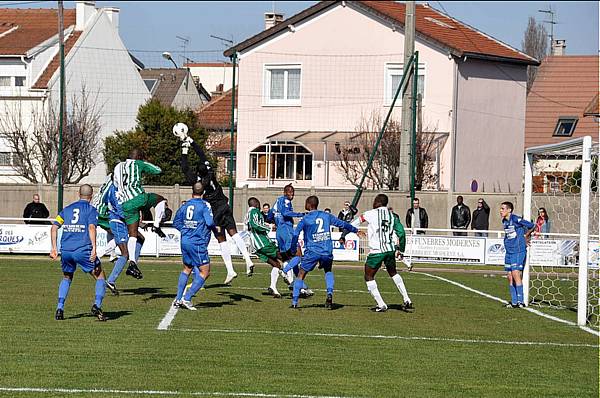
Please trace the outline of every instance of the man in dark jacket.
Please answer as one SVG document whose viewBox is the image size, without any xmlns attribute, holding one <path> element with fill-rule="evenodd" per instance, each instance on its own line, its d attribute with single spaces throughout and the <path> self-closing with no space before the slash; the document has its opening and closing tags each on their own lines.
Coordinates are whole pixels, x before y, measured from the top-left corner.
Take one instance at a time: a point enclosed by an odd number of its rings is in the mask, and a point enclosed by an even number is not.
<svg viewBox="0 0 600 398">
<path fill-rule="evenodd" d="M 420 208 L 420 203 L 418 198 L 414 198 L 412 207 L 408 209 L 405 219 L 405 225 L 409 228 L 428 228 L 428 216 L 426 211 L 424 208 Z M 416 234 L 425 234 L 425 231 L 418 230 Z"/>
<path fill-rule="evenodd" d="M 46 206 L 41 202 L 38 194 L 34 194 L 32 202 L 28 203 L 24 210 L 23 214 L 23 218 L 36 218 L 47 219 L 49 216 L 49 212 Z M 52 224 L 48 221 L 41 221 L 25 220 L 25 224 L 38 224 L 47 225 Z"/>
<path fill-rule="evenodd" d="M 452 208 L 451 215 L 451 228 L 454 229 L 467 230 L 468 227 L 471 221 L 471 213 L 469 207 L 463 203 L 463 197 L 459 195 L 457 198 L 457 204 Z M 453 232 L 454 236 L 467 236 L 467 232 Z"/>
<path fill-rule="evenodd" d="M 472 230 L 489 230 L 489 220 L 490 208 L 482 197 L 478 199 L 477 209 L 473 211 L 472 220 Z M 476 232 L 475 235 L 476 236 L 488 237 L 488 232 Z"/>
</svg>

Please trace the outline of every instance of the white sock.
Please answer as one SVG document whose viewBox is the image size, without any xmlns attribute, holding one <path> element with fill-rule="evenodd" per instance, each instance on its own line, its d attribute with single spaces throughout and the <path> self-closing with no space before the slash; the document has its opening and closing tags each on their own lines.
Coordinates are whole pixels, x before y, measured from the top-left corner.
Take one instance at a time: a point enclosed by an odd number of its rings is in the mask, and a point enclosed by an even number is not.
<svg viewBox="0 0 600 398">
<path fill-rule="evenodd" d="M 107 254 L 114 253 L 116 247 L 116 243 L 114 239 L 111 239 L 103 249 L 99 249 L 97 252 L 97 257 L 100 258 Z"/>
<path fill-rule="evenodd" d="M 159 227 L 161 221 L 163 216 L 164 216 L 166 204 L 166 200 L 164 200 L 155 205 L 155 215 L 153 223 L 154 227 Z"/>
<path fill-rule="evenodd" d="M 137 259 L 135 259 L 135 254 L 137 241 L 137 237 L 129 237 L 127 244 L 127 248 L 131 258 L 133 257 L 135 262 L 137 263 Z"/>
<path fill-rule="evenodd" d="M 380 308 L 385 307 L 386 307 L 386 304 L 382 298 L 382 297 L 378 289 L 377 282 L 374 280 L 370 281 L 367 281 L 366 283 L 368 290 L 375 300 L 377 304 Z"/>
<path fill-rule="evenodd" d="M 248 267 L 253 265 L 253 263 L 251 259 L 245 243 L 244 241 L 238 232 L 232 236 L 232 238 L 236 244 L 236 245 L 240 251 L 246 263 L 247 268 L 247 272 L 249 270 Z"/>
<path fill-rule="evenodd" d="M 402 295 L 405 302 L 411 302 L 411 301 L 409 297 L 405 286 L 402 277 L 398 274 L 396 274 L 392 279 L 396 285 L 398 289 Z"/>
<path fill-rule="evenodd" d="M 230 275 L 235 273 L 232 262 L 231 254 L 228 241 L 224 241 L 224 242 L 219 243 L 221 251 L 221 255 L 225 264 L 227 270 L 227 274 Z"/>
<path fill-rule="evenodd" d="M 274 291 L 277 291 L 277 286 L 276 288 L 278 278 L 279 276 L 279 269 L 274 267 L 273 267 L 271 271 L 270 277 L 271 281 L 270 286 Z"/>
</svg>

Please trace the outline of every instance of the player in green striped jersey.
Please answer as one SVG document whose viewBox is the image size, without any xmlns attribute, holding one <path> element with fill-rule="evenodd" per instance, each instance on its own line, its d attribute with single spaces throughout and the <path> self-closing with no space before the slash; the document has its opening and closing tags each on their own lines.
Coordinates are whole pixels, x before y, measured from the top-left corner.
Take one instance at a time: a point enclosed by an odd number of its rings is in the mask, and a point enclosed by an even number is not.
<svg viewBox="0 0 600 398">
<path fill-rule="evenodd" d="M 142 185 L 142 174 L 146 173 L 155 175 L 161 173 L 161 168 L 143 160 L 144 156 L 143 151 L 137 148 L 131 150 L 128 159 L 118 164 L 115 168 L 113 174 L 113 182 L 117 190 L 116 195 L 124 213 L 129 236 L 127 244 L 129 253 L 135 253 L 139 233 L 140 211 L 155 207 L 155 213 L 154 224 L 152 231 L 161 237 L 166 237 L 160 228 L 160 222 L 163 216 L 166 202 L 165 198 L 160 195 L 152 193 L 146 193 Z M 138 279 L 142 279 L 142 274 L 137 265 L 137 258 L 130 259 L 126 273 Z"/>
<path fill-rule="evenodd" d="M 268 236 L 271 228 L 265 222 L 263 214 L 260 209 L 260 202 L 256 197 L 252 197 L 247 200 L 249 208 L 247 212 L 245 222 L 250 236 L 251 246 L 254 252 L 260 259 L 273 267 L 271 271 L 271 282 L 268 291 L 273 297 L 281 298 L 281 295 L 277 289 L 276 284 L 280 274 L 288 286 L 291 282 L 287 280 L 285 275 L 281 270 L 281 255 L 275 245 Z"/>
<path fill-rule="evenodd" d="M 378 305 L 371 310 L 378 312 L 384 312 L 388 308 L 381 296 L 374 277 L 383 263 L 389 275 L 393 280 L 404 299 L 403 308 L 408 309 L 414 308 L 406 290 L 402 277 L 396 271 L 396 251 L 405 252 L 406 238 L 404 229 L 398 218 L 387 208 L 388 198 L 386 194 L 380 194 L 375 197 L 373 204 L 373 209 L 362 214 L 351 223 L 357 228 L 363 221 L 368 223 L 369 254 L 364 267 L 364 277 L 368 289 Z M 394 242 L 394 233 L 398 239 L 398 246 Z"/>
</svg>

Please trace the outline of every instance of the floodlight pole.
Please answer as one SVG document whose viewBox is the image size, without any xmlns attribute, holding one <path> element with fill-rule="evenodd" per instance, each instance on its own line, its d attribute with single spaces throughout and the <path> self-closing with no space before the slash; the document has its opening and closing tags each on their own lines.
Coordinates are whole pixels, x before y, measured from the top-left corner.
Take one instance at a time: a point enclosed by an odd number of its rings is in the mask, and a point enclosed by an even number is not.
<svg viewBox="0 0 600 398">
<path fill-rule="evenodd" d="M 229 173 L 229 205 L 233 211 L 234 199 L 233 174 L 234 144 L 235 120 L 235 110 L 236 102 L 235 104 L 236 86 L 236 70 L 237 54 L 235 51 L 231 57 L 233 70 L 232 71 L 232 83 L 231 120 L 230 138 L 230 142 Z"/>
<path fill-rule="evenodd" d="M 59 54 L 60 63 L 59 82 L 59 121 L 58 164 L 58 174 L 57 179 L 58 191 L 57 204 L 58 212 L 62 211 L 63 207 L 63 140 L 64 124 L 65 102 L 65 80 L 64 75 L 65 71 L 64 60 L 64 25 L 63 0 L 58 0 L 58 22 Z"/>
<path fill-rule="evenodd" d="M 416 143 L 417 139 L 417 123 L 416 119 L 417 107 L 418 75 L 418 63 L 419 55 L 418 51 L 414 51 L 413 62 L 413 66 L 412 95 L 412 106 L 411 137 L 412 135 L 411 144 L 411 157 L 410 162 L 411 166 L 410 173 L 410 186 L 411 204 L 415 198 L 415 191 L 417 164 L 416 160 L 417 154 L 417 147 Z"/>
</svg>

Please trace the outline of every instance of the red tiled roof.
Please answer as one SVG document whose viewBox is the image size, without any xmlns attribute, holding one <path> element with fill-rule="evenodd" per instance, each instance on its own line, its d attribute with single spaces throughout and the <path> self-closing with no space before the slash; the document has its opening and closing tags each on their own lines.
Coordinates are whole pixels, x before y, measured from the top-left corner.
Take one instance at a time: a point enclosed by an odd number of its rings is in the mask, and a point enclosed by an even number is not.
<svg viewBox="0 0 600 398">
<path fill-rule="evenodd" d="M 43 89 L 48 88 L 48 84 L 50 80 L 55 73 L 58 69 L 60 65 L 59 54 L 57 53 L 49 64 L 32 87 L 32 88 L 37 89 Z M 77 41 L 81 35 L 82 31 L 75 31 L 66 38 L 64 46 L 64 53 L 66 57 Z"/>
<path fill-rule="evenodd" d="M 232 65 L 231 63 L 227 62 L 211 62 L 213 63 L 207 62 L 209 63 L 186 63 L 185 62 L 184 67 L 231 67 Z"/>
<path fill-rule="evenodd" d="M 555 143 L 577 137 L 588 135 L 597 136 L 598 132 L 598 124 L 591 118 L 584 118 L 583 113 L 591 98 L 598 96 L 599 88 L 599 56 L 593 55 L 591 56 L 552 56 L 547 58 L 542 62 L 531 90 L 527 97 L 527 102 L 525 132 L 525 148 L 541 145 Z M 572 137 L 553 137 L 555 127 L 560 116 L 574 116 L 579 118 Z"/>
<path fill-rule="evenodd" d="M 586 107 L 584 111 L 584 116 L 600 116 L 599 96 L 598 92 Z"/>
<path fill-rule="evenodd" d="M 213 97 L 213 100 L 201 107 L 197 112 L 200 125 L 206 129 L 213 130 L 229 130 L 231 127 L 232 90 L 231 89 L 217 97 Z M 237 91 L 236 89 L 236 108 L 237 106 Z"/>
<path fill-rule="evenodd" d="M 230 146 L 231 140 L 229 134 L 224 134 L 219 140 L 208 148 L 211 152 L 216 153 L 230 153 Z M 237 135 L 234 134 L 234 153 L 237 147 Z"/>
<path fill-rule="evenodd" d="M 515 49 L 427 5 L 416 4 L 416 29 L 417 33 L 454 50 L 455 55 L 460 56 L 467 55 L 493 59 L 499 61 L 517 62 L 537 65 L 538 61 Z M 260 33 L 225 51 L 223 55 L 230 56 L 236 51 L 242 51 L 259 43 L 288 28 L 289 25 L 298 23 L 333 6 L 341 1 L 321 1 L 313 6 Z M 393 1 L 347 1 L 347 3 L 374 13 L 394 24 L 403 26 L 405 19 L 405 4 Z"/>
<path fill-rule="evenodd" d="M 55 9 L 10 9 L 4 8 L 0 10 L 0 33 L 5 33 L 5 35 L 0 37 L 0 55 L 24 55 L 31 49 L 56 35 L 58 30 L 58 11 Z M 64 9 L 64 25 L 66 30 L 70 26 L 75 24 L 75 9 Z M 14 26 L 18 26 L 12 32 L 6 33 L 9 29 Z M 7 29 L 1 28 L 11 26 Z"/>
</svg>

